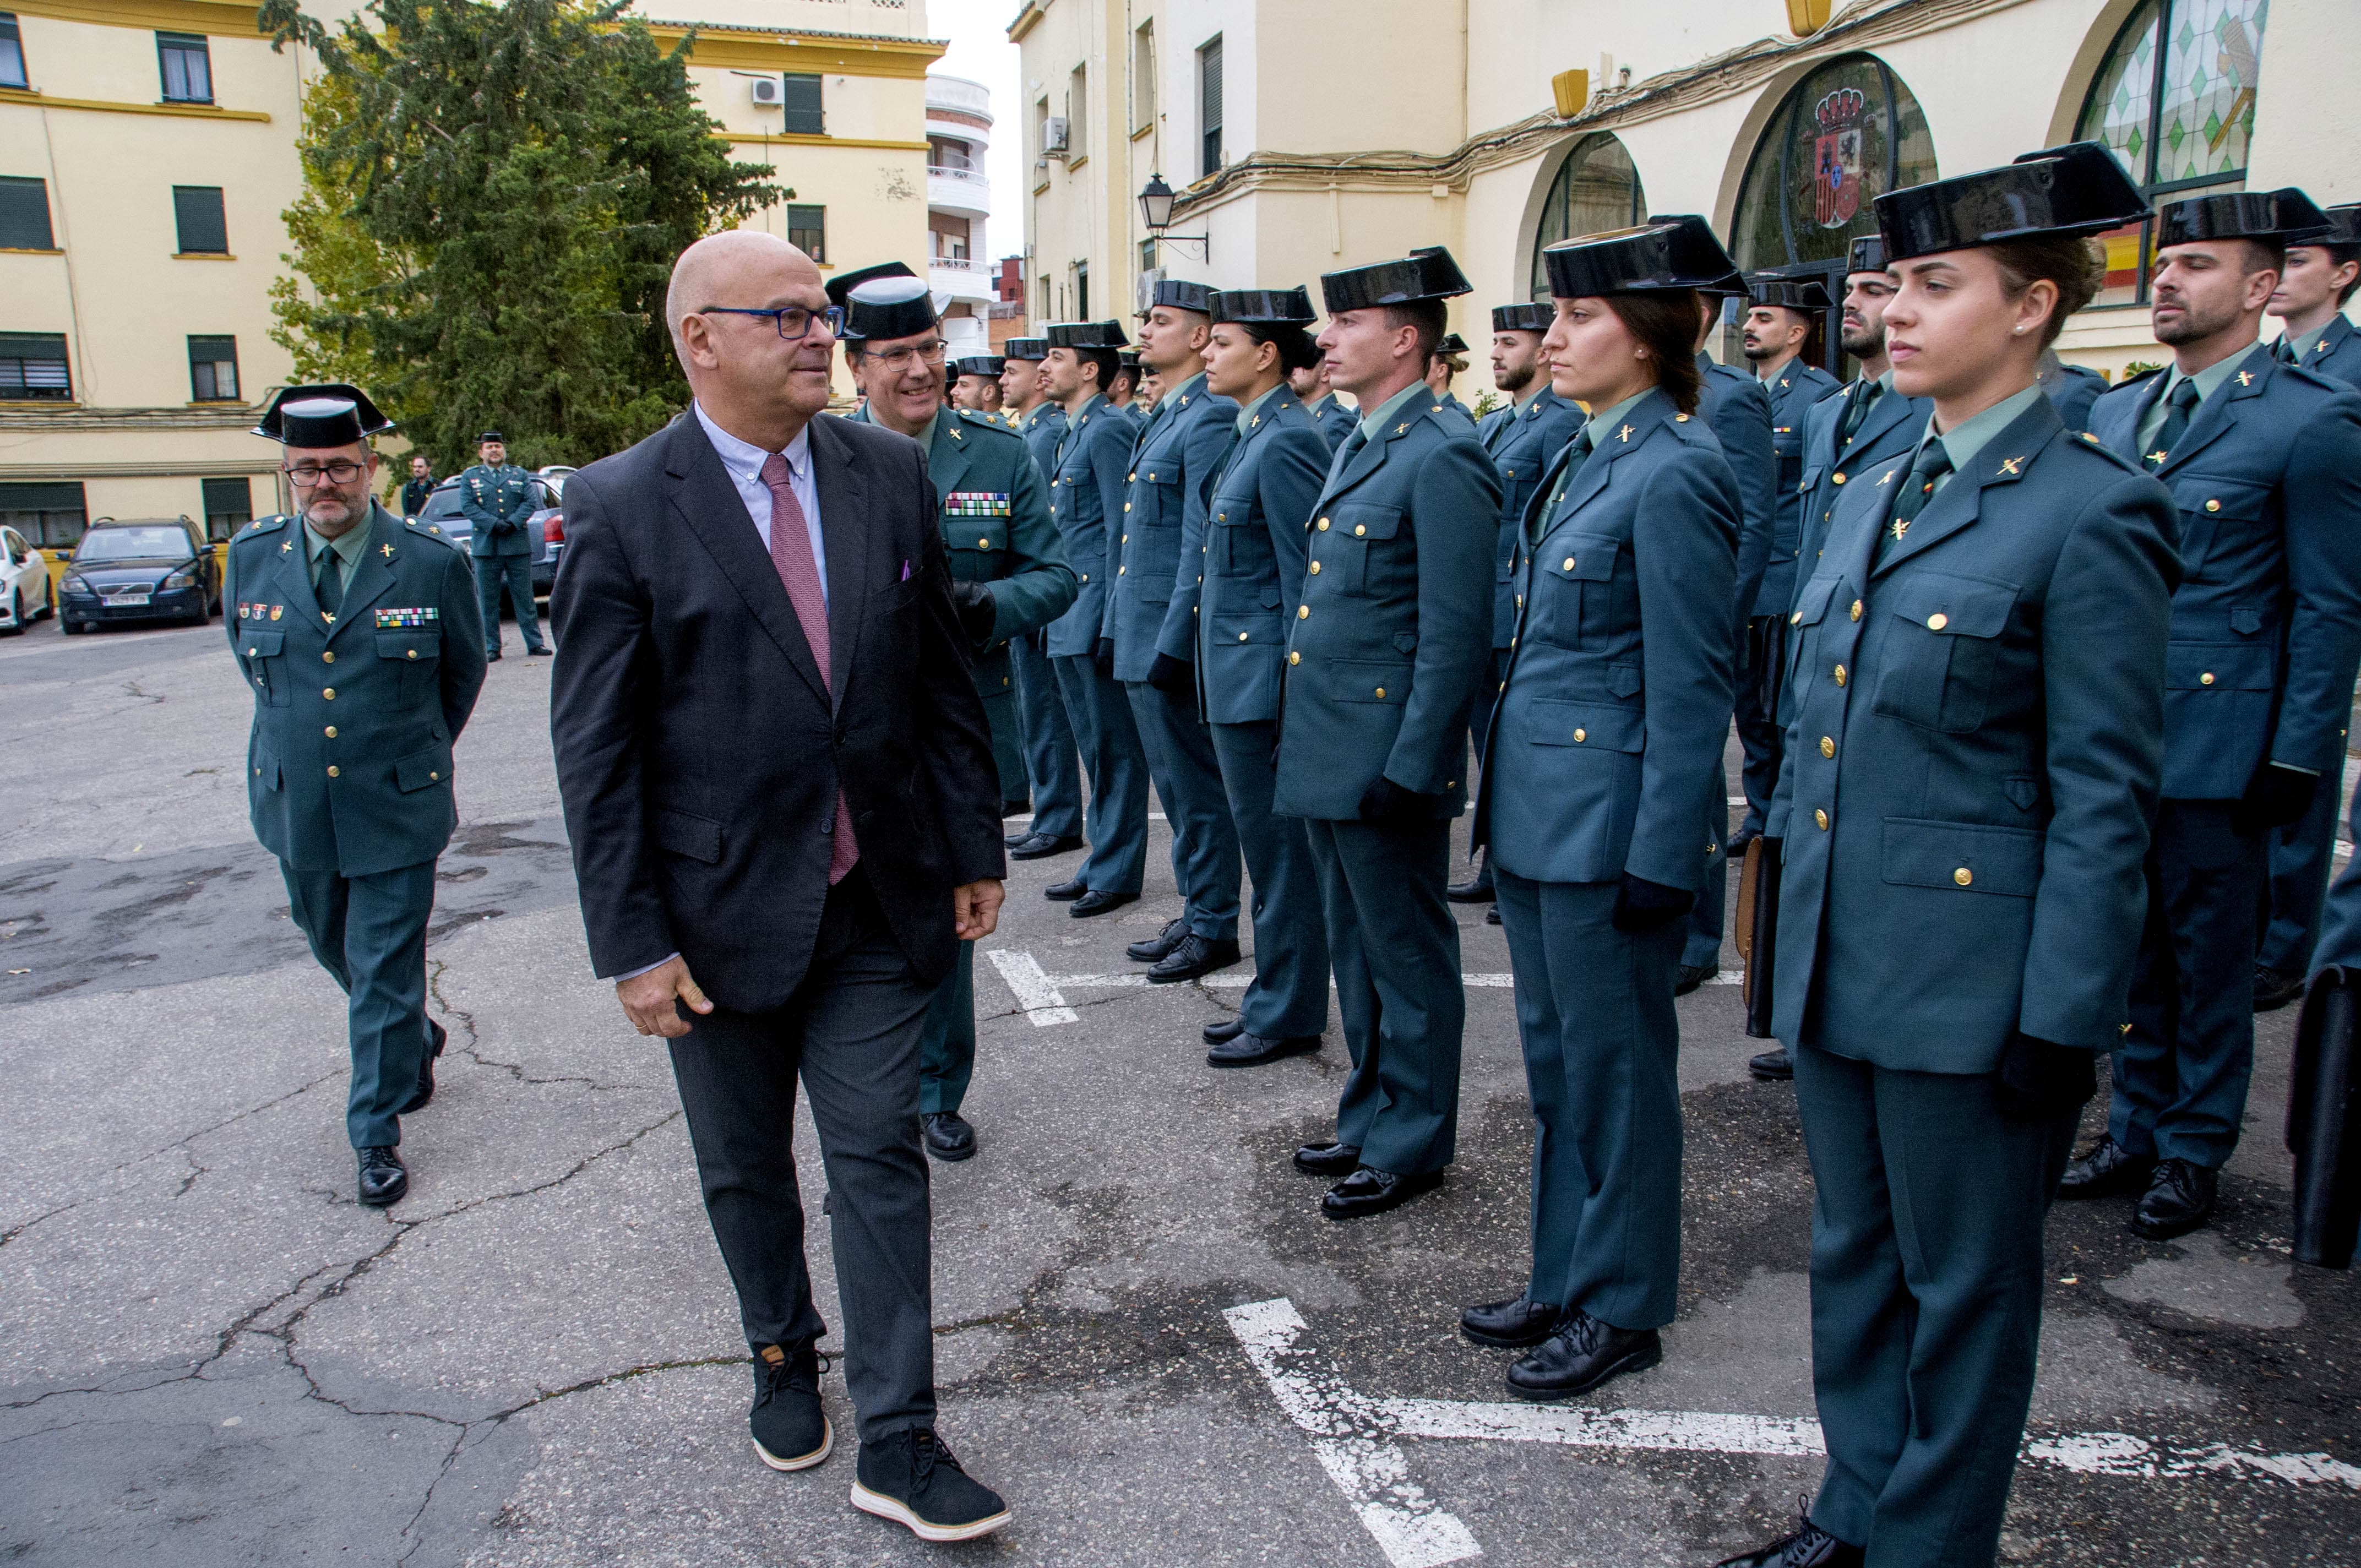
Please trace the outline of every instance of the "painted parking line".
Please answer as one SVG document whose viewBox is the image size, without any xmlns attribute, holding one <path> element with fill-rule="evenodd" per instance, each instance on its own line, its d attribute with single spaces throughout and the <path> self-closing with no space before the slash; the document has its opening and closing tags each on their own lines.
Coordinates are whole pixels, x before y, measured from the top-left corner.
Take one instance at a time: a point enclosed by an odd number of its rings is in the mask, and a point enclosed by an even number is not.
<svg viewBox="0 0 2361 1568">
<path fill-rule="evenodd" d="M 1224 1315 L 1249 1361 L 1264 1377 L 1282 1412 L 1311 1439 L 1316 1459 L 1395 1568 L 1430 1568 L 1482 1555 L 1471 1530 L 1413 1481 L 1399 1438 L 1498 1441 L 1630 1451 L 1713 1453 L 1812 1459 L 1826 1453 L 1817 1420 L 1731 1413 L 1645 1410 L 1369 1397 L 1355 1389 L 1305 1342 L 1309 1328 L 1288 1298 L 1233 1306 Z M 2031 1440 L 2022 1449 L 2021 1461 L 2083 1474 L 2153 1480 L 2216 1477 L 2361 1490 L 2361 1469 L 2320 1453 L 2280 1453 L 2220 1443 L 2178 1447 L 2119 1432 L 2083 1432 Z"/>
</svg>

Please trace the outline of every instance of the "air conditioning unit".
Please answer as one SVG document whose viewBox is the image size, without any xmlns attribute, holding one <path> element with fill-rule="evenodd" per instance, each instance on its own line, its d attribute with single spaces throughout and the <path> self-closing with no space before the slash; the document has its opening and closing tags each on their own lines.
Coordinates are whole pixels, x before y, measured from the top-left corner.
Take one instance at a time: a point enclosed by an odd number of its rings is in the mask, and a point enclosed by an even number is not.
<svg viewBox="0 0 2361 1568">
<path fill-rule="evenodd" d="M 1045 155 L 1061 157 L 1066 153 L 1069 144 L 1069 120 L 1064 117 L 1048 117 L 1044 123 L 1042 151 Z"/>
<path fill-rule="evenodd" d="M 751 79 L 752 100 L 757 106 L 780 107 L 784 102 L 784 88 L 782 80 L 776 76 L 758 76 Z"/>
<path fill-rule="evenodd" d="M 1150 309 L 1157 286 L 1167 277 L 1167 271 L 1163 267 L 1143 270 L 1137 278 L 1135 291 L 1135 307 L 1137 312 L 1143 314 Z"/>
</svg>

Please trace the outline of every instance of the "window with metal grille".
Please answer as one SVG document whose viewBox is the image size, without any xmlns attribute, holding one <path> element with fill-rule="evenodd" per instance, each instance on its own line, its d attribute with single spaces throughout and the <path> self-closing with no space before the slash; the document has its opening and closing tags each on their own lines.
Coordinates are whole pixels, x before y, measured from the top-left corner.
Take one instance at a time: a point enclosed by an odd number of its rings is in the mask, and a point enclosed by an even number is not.
<svg viewBox="0 0 2361 1568">
<path fill-rule="evenodd" d="M 14 14 L 0 12 L 0 87 L 27 88 L 29 84 L 17 19 Z"/>
<path fill-rule="evenodd" d="M 192 378 L 192 397 L 194 401 L 229 401 L 239 398 L 235 336 L 191 336 L 187 339 Z"/>
<path fill-rule="evenodd" d="M 72 395 L 64 334 L 22 334 L 0 333 L 0 400 L 27 400 L 71 401 Z"/>
<path fill-rule="evenodd" d="M 815 263 L 824 263 L 826 259 L 826 206 L 814 204 L 790 204 L 786 210 L 789 242 L 810 257 Z"/>
<path fill-rule="evenodd" d="M 240 477 L 208 478 L 201 480 L 207 534 L 211 540 L 225 540 L 251 521 L 253 514 L 250 478 Z"/>
<path fill-rule="evenodd" d="M 33 546 L 44 548 L 71 548 L 78 543 L 86 526 L 87 513 L 84 488 L 81 482 L 35 483 L 0 483 L 0 522 L 20 532 Z"/>
<path fill-rule="evenodd" d="M 825 134 L 821 75 L 816 73 L 785 73 L 783 78 L 784 132 L 790 134 Z"/>
<path fill-rule="evenodd" d="M 37 178 L 0 177 L 0 249 L 48 250 L 55 248 L 45 181 Z"/>
<path fill-rule="evenodd" d="M 207 39 L 203 36 L 159 31 L 156 36 L 162 82 L 162 98 L 168 102 L 211 103 L 214 99 Z"/>
<path fill-rule="evenodd" d="M 179 254 L 228 254 L 223 190 L 216 187 L 173 186 Z"/>
<path fill-rule="evenodd" d="M 1223 40 L 1218 35 L 1198 50 L 1200 95 L 1201 175 L 1214 173 L 1223 167 Z"/>
</svg>

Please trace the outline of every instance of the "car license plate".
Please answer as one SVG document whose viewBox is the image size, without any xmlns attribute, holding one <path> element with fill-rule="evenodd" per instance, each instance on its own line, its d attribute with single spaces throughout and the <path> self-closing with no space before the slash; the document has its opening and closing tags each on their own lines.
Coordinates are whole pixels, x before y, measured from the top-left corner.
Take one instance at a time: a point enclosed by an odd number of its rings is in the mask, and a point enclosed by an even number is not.
<svg viewBox="0 0 2361 1568">
<path fill-rule="evenodd" d="M 105 595 L 102 597 L 102 604 L 110 607 L 131 607 L 150 605 L 151 594 L 144 592 Z"/>
</svg>

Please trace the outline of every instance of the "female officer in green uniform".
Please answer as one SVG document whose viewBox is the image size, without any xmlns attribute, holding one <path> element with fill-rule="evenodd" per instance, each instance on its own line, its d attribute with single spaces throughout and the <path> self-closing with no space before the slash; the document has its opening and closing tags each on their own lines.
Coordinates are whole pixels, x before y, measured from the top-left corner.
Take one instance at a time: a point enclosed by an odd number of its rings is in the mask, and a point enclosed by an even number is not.
<svg viewBox="0 0 2361 1568">
<path fill-rule="evenodd" d="M 1722 749 L 1732 705 L 1736 554 L 1742 509 L 1736 477 L 1697 408 L 1700 378 L 1692 356 L 1703 288 L 1725 281 L 1734 266 L 1702 220 L 1681 219 L 1555 245 L 1543 253 L 1557 313 L 1542 347 L 1555 395 L 1588 405 L 1592 417 L 1550 465 L 1525 518 L 1518 625 L 1486 746 L 1474 842 L 1489 845 L 1535 1118 L 1532 1208 L 1534 1272 L 1521 1297 L 1466 1310 L 1462 1330 L 1480 1343 L 1537 1347 L 1508 1372 L 1510 1391 L 1531 1398 L 1564 1398 L 1661 1359 L 1658 1330 L 1674 1319 L 1679 1251 L 1680 1126 L 1674 990 L 1687 915 L 1707 864 L 1701 824 L 1722 790 Z"/>
</svg>

